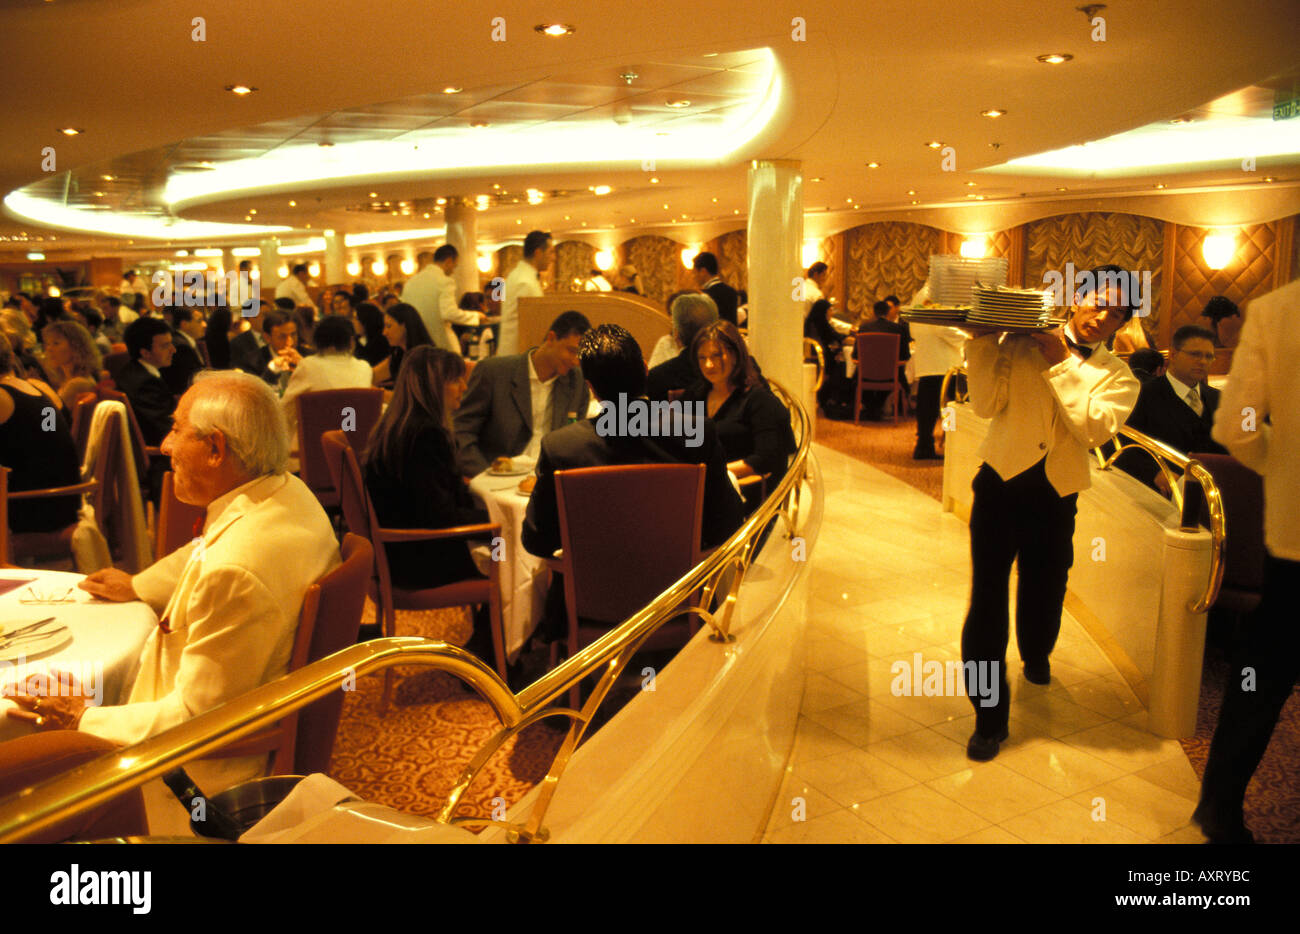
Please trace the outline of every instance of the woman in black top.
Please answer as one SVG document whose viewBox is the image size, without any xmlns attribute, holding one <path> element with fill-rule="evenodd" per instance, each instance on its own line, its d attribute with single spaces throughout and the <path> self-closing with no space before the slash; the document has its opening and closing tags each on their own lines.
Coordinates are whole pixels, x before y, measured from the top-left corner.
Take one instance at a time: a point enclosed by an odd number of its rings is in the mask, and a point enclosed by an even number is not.
<svg viewBox="0 0 1300 934">
<path fill-rule="evenodd" d="M 818 392 L 818 402 L 827 417 L 845 417 L 844 409 L 849 408 L 852 390 L 848 385 L 842 351 L 844 340 L 830 323 L 828 318 L 831 305 L 828 300 L 820 299 L 813 303 L 805 321 L 804 336 L 817 342 L 822 349 L 825 368 L 822 388 Z"/>
<path fill-rule="evenodd" d="M 230 369 L 230 342 L 229 333 L 233 325 L 233 315 L 228 307 L 221 306 L 214 309 L 208 319 L 204 339 L 207 346 L 210 363 L 213 369 Z"/>
<path fill-rule="evenodd" d="M 770 475 L 770 483 L 776 484 L 785 475 L 789 457 L 796 449 L 788 411 L 767 386 L 755 367 L 736 326 L 725 320 L 720 320 L 698 332 L 692 345 L 692 355 L 704 380 L 685 393 L 684 401 L 704 401 L 707 415 L 713 420 L 731 472 L 739 478 L 755 475 Z"/>
<path fill-rule="evenodd" d="M 80 467 L 68 420 L 58 396 L 49 386 L 37 380 L 25 380 L 15 375 L 15 359 L 7 338 L 0 334 L 0 465 L 10 468 L 8 487 L 11 492 L 74 485 L 80 482 Z M 77 522 L 81 499 L 76 495 L 47 500 L 11 502 L 8 507 L 10 528 L 14 533 L 59 531 Z"/>
<path fill-rule="evenodd" d="M 397 528 L 441 528 L 489 521 L 485 510 L 475 506 L 456 464 L 455 442 L 450 419 L 466 387 L 466 367 L 461 356 L 427 345 L 414 348 L 405 356 L 391 402 L 374 430 L 363 457 L 366 486 L 381 526 Z M 385 544 L 394 586 L 404 589 L 428 588 L 471 578 L 480 578 L 464 540 Z"/>
<path fill-rule="evenodd" d="M 390 346 L 389 357 L 374 366 L 374 383 L 378 386 L 395 385 L 405 354 L 416 347 L 434 345 L 432 340 L 417 310 L 409 304 L 400 302 L 384 310 L 384 326 L 383 335 Z"/>
<path fill-rule="evenodd" d="M 389 358 L 391 349 L 383 333 L 385 321 L 384 316 L 378 306 L 367 301 L 355 304 L 353 321 L 358 337 L 354 353 L 357 357 L 366 361 L 372 368 Z"/>
</svg>

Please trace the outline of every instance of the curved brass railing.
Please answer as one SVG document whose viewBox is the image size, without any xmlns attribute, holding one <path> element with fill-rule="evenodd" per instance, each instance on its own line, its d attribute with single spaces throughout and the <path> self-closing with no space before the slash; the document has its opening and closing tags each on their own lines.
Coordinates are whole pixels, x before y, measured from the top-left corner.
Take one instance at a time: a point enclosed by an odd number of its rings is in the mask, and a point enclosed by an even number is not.
<svg viewBox="0 0 1300 934">
<path fill-rule="evenodd" d="M 739 589 L 769 522 L 780 516 L 791 538 L 799 528 L 801 486 L 809 475 L 810 423 L 806 411 L 785 388 L 774 382 L 769 385 L 790 411 L 798 447 L 786 475 L 746 522 L 723 544 L 647 606 L 515 695 L 489 666 L 459 647 L 423 638 L 387 638 L 353 646 L 249 692 L 153 738 L 87 763 L 65 774 L 0 801 L 0 843 L 14 841 L 109 800 L 191 760 L 217 750 L 352 682 L 359 676 L 397 665 L 426 665 L 461 678 L 487 700 L 502 725 L 464 769 L 437 818 L 438 822 L 487 826 L 493 821 L 452 818 L 460 801 L 484 765 L 506 740 L 544 717 L 563 716 L 572 724 L 544 780 L 526 822 L 507 826 L 507 839 L 516 842 L 546 841 L 548 833 L 542 823 L 556 787 L 593 716 L 633 654 L 664 623 L 686 611 L 698 614 L 710 627 L 713 641 L 731 642 L 730 625 Z M 581 710 L 548 706 L 592 673 L 601 672 L 596 686 Z M 697 590 L 703 594 L 697 607 L 682 607 Z"/>
<path fill-rule="evenodd" d="M 1199 597 L 1189 602 L 1188 609 L 1194 613 L 1205 612 L 1217 598 L 1224 572 L 1224 545 L 1226 538 L 1226 518 L 1221 494 L 1212 476 L 1199 461 L 1135 429 L 1125 426 L 1120 429 L 1120 435 L 1129 439 L 1131 444 L 1116 441 L 1116 450 L 1108 456 L 1099 447 L 1092 450 L 1100 469 L 1109 470 L 1124 450 L 1140 449 L 1153 458 L 1169 485 L 1171 498 L 1180 515 L 1180 526 L 1183 531 L 1197 531 L 1200 527 L 1200 497 L 1204 498 L 1207 509 L 1211 539 L 1211 566 L 1206 586 Z M 1194 480 L 1199 494 L 1188 496 L 1179 488 L 1175 467 Z M 966 372 L 963 366 L 949 368 L 942 385 L 940 399 L 946 399 L 950 382 Z"/>
</svg>

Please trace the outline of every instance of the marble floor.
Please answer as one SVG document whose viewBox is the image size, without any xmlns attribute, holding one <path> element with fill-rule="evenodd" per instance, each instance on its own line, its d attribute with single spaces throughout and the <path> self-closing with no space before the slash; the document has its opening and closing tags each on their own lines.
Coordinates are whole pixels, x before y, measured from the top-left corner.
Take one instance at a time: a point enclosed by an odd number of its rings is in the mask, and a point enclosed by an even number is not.
<svg viewBox="0 0 1300 934">
<path fill-rule="evenodd" d="M 812 557 L 806 683 L 792 758 L 763 842 L 1044 843 L 1200 843 L 1205 838 L 1190 821 L 1200 784 L 1178 741 L 1161 739 L 1143 730 L 1145 711 L 1116 670 L 1078 623 L 1065 615 L 1048 686 L 1034 686 L 1023 678 L 1013 635 L 1008 653 L 1012 699 L 1009 739 L 993 761 L 975 764 L 964 755 L 975 717 L 958 681 L 957 696 L 895 696 L 893 663 L 960 662 L 960 634 L 969 588 L 968 527 L 918 490 L 861 462 L 816 445 L 826 487 L 825 519 Z"/>
</svg>

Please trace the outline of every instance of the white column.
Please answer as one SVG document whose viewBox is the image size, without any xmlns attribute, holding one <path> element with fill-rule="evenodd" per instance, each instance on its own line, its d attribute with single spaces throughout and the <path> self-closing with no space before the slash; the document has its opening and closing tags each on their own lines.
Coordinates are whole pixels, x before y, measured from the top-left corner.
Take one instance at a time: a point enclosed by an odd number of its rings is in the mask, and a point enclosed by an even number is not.
<svg viewBox="0 0 1300 934">
<path fill-rule="evenodd" d="M 446 232 L 445 236 L 446 242 L 457 249 L 459 256 L 454 276 L 458 298 L 466 292 L 479 291 L 480 274 L 477 265 L 477 211 L 469 202 L 458 199 L 449 199 L 444 210 Z"/>
<path fill-rule="evenodd" d="M 259 262 L 260 284 L 259 288 L 262 296 L 268 299 L 273 299 L 275 290 L 281 280 L 278 271 L 281 261 L 278 250 L 280 244 L 278 238 L 268 238 L 259 242 L 260 253 Z"/>
<path fill-rule="evenodd" d="M 802 339 L 804 303 L 795 297 L 797 290 L 795 279 L 802 275 L 800 251 L 803 236 L 802 176 L 800 162 L 788 160 L 760 160 L 752 162 L 749 174 L 748 261 L 748 324 L 749 348 L 760 364 L 764 375 L 779 382 L 795 397 L 802 397 L 804 384 Z"/>
<path fill-rule="evenodd" d="M 347 282 L 345 247 L 344 236 L 327 229 L 324 233 L 325 251 L 323 275 L 324 279 L 322 285 L 332 285 Z"/>
</svg>

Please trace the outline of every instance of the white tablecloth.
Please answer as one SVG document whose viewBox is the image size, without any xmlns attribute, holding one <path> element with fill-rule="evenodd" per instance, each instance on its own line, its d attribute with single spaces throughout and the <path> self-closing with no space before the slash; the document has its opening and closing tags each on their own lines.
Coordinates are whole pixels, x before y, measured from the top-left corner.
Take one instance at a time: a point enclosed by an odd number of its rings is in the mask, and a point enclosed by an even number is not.
<svg viewBox="0 0 1300 934">
<path fill-rule="evenodd" d="M 524 476 L 500 477 L 483 472 L 470 482 L 470 491 L 485 504 L 492 522 L 501 524 L 505 558 L 499 564 L 503 626 L 505 631 L 507 656 L 513 656 L 531 634 L 541 618 L 546 590 L 549 580 L 549 571 L 542 560 L 528 553 L 522 545 L 521 534 L 529 497 L 516 491 Z"/>
<path fill-rule="evenodd" d="M 35 621 L 53 616 L 70 631 L 72 641 L 60 649 L 0 662 L 0 691 L 12 692 L 10 685 L 22 682 L 29 674 L 67 671 L 89 692 L 97 693 L 102 705 L 117 705 L 125 700 L 138 663 L 140 651 L 158 619 L 152 609 L 142 602 L 114 603 L 99 601 L 74 585 L 84 576 L 73 573 L 16 569 L 4 569 L 0 571 L 0 586 L 15 580 L 32 581 L 31 586 L 41 596 L 61 597 L 70 590 L 68 603 L 34 604 L 21 602 L 29 587 L 25 584 L 0 595 L 0 622 L 19 620 Z M 31 727 L 4 714 L 14 703 L 5 696 L 0 699 L 0 741 L 31 733 Z"/>
</svg>

